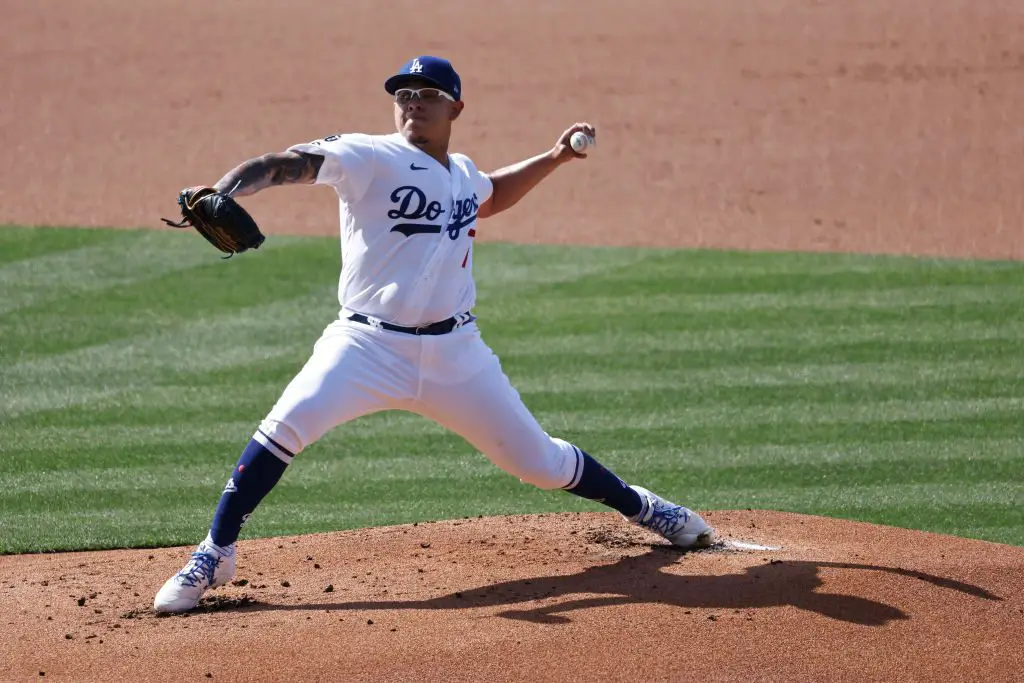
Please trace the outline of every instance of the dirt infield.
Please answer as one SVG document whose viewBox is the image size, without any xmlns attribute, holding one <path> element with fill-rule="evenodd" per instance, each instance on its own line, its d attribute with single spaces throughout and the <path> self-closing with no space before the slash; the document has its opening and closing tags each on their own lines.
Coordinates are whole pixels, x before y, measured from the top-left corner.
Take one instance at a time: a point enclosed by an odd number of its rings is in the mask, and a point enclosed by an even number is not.
<svg viewBox="0 0 1024 683">
<path fill-rule="evenodd" d="M 541 3 L 390 2 L 96 0 L 76 5 L 0 0 L 0 136 L 8 162 L 0 166 L 0 223 L 158 227 L 181 186 L 213 182 L 242 159 L 341 130 L 388 132 L 391 119 L 381 80 L 413 53 L 443 53 L 462 71 L 468 106 L 455 145 L 487 170 L 543 150 L 567 124 L 587 118 L 599 126 L 599 148 L 585 166 L 563 170 L 514 210 L 482 225 L 481 238 L 513 241 L 904 253 L 1020 259 L 1024 254 L 1020 114 L 1024 107 L 1024 12 L 1010 0 L 784 1 L 718 3 L 660 0 Z M 679 553 L 654 545 L 606 514 L 471 520 L 242 543 L 241 585 L 226 588 L 196 616 L 158 619 L 147 611 L 157 587 L 183 560 L 182 549 L 0 557 L 0 594 L 3 600 L 1 679 L 152 680 L 825 680 L 1011 680 L 1022 668 L 1024 549 L 813 517 L 751 511 L 709 513 L 710 520 L 731 536 L 781 546 L 780 551 Z M 267 192 L 246 202 L 268 233 L 336 234 L 335 198 L 324 189 L 287 188 Z"/>
<path fill-rule="evenodd" d="M 0 134 L 9 163 L 0 166 L 0 222 L 160 227 L 158 216 L 171 214 L 179 187 L 214 181 L 243 159 L 342 130 L 390 132 L 391 118 L 382 80 L 413 53 L 444 52 L 463 73 L 467 107 L 455 143 L 487 170 L 541 151 L 572 121 L 589 119 L 599 126 L 599 148 L 586 167 L 559 173 L 516 209 L 485 224 L 480 238 L 518 241 L 912 253 L 1024 258 L 1021 112 L 1024 108 L 1024 15 L 1013 0 L 812 0 L 733 2 L 574 0 L 524 3 L 418 2 L 223 0 L 212 4 L 195 0 L 102 0 L 59 7 L 33 0 L 0 0 L 0 81 L 3 85 Z M 268 192 L 246 202 L 268 232 L 337 233 L 333 194 L 325 189 L 287 188 Z"/>
<path fill-rule="evenodd" d="M 1024 657 L 1019 646 L 1024 612 L 1019 578 L 1024 570 L 1023 548 L 801 515 L 742 510 L 710 513 L 708 519 L 727 535 L 782 548 L 772 551 L 679 553 L 609 512 L 461 520 L 243 543 L 237 584 L 217 591 L 191 616 L 158 618 L 149 611 L 153 592 L 180 565 L 188 548 L 7 557 L 0 566 L 0 589 L 8 606 L 5 630 L 20 630 L 0 671 L 3 680 L 23 680 L 40 675 L 98 680 L 279 680 L 511 681 L 516 680 L 1009 680 L 1019 673 Z"/>
</svg>

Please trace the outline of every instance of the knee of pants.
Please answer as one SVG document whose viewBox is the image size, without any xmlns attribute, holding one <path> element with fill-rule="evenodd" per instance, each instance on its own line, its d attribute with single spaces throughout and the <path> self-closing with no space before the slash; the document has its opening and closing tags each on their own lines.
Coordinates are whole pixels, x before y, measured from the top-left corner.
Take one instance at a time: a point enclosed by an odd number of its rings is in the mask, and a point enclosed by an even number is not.
<svg viewBox="0 0 1024 683">
<path fill-rule="evenodd" d="M 259 426 L 259 431 L 276 445 L 284 449 L 292 456 L 297 455 L 308 445 L 294 428 L 282 422 L 267 418 L 262 421 Z"/>
<path fill-rule="evenodd" d="M 545 451 L 540 457 L 521 462 L 521 471 L 516 473 L 522 481 L 542 489 L 549 490 L 569 487 L 577 481 L 583 465 L 582 456 L 577 448 L 571 444 L 561 439 L 548 436 Z"/>
</svg>

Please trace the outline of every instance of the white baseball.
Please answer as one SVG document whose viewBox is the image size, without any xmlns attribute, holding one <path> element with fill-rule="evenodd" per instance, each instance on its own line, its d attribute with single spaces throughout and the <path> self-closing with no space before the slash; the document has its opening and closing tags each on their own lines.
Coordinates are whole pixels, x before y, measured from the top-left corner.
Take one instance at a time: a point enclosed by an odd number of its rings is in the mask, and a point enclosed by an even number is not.
<svg viewBox="0 0 1024 683">
<path fill-rule="evenodd" d="M 570 147 L 577 153 L 582 153 L 595 141 L 591 138 L 584 133 L 577 130 L 570 138 Z"/>
</svg>

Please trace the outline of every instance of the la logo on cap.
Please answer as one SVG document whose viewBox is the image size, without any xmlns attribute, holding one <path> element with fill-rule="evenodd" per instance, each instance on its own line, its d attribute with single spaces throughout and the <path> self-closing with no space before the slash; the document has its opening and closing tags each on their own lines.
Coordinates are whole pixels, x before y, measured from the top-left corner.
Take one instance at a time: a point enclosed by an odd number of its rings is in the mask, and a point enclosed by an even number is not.
<svg viewBox="0 0 1024 683">
<path fill-rule="evenodd" d="M 423 66 L 417 57 L 411 65 L 409 69 L 409 73 L 419 73 L 423 71 Z"/>
</svg>

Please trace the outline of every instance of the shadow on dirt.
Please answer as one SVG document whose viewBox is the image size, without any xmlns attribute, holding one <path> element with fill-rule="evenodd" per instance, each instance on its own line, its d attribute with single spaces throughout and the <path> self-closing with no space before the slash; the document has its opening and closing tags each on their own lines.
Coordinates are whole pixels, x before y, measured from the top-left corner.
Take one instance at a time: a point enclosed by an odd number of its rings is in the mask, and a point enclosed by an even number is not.
<svg viewBox="0 0 1024 683">
<path fill-rule="evenodd" d="M 893 606 L 857 596 L 816 592 L 823 583 L 819 575 L 821 569 L 882 572 L 918 579 L 940 587 L 988 600 L 1001 601 L 1000 597 L 974 585 L 905 569 L 851 563 L 793 561 L 775 561 L 747 569 L 744 573 L 715 576 L 668 574 L 659 570 L 678 561 L 680 553 L 664 546 L 655 546 L 646 554 L 624 558 L 613 564 L 592 567 L 576 574 L 538 577 L 501 582 L 424 600 L 343 602 L 297 605 L 276 605 L 257 603 L 247 606 L 245 611 L 290 610 L 325 610 L 461 609 L 513 605 L 530 601 L 582 594 L 596 595 L 529 609 L 510 609 L 500 613 L 501 617 L 547 624 L 570 623 L 564 613 L 595 607 L 636 603 L 662 604 L 682 608 L 749 609 L 789 605 L 835 619 L 866 626 L 880 626 L 894 620 L 911 619 L 910 615 Z"/>
</svg>

